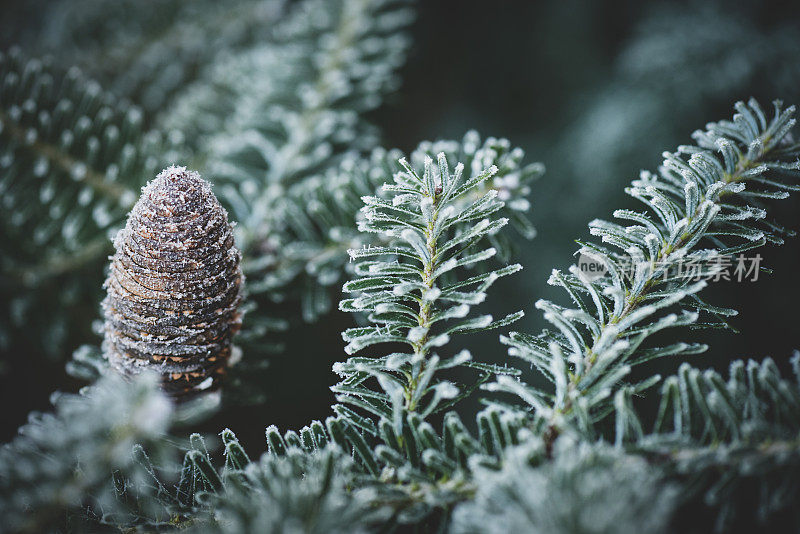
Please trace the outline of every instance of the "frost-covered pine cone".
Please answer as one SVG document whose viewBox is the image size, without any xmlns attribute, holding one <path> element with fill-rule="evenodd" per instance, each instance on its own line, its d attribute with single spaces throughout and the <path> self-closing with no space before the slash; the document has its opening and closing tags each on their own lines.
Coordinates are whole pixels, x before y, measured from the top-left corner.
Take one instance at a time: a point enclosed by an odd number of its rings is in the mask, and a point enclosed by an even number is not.
<svg viewBox="0 0 800 534">
<path fill-rule="evenodd" d="M 241 315 L 237 309 L 240 302 L 243 278 L 240 267 L 240 254 L 234 245 L 233 231 L 226 212 L 200 175 L 183 167 L 172 166 L 164 170 L 142 190 L 142 195 L 129 215 L 126 226 L 117 235 L 114 241 L 115 250 L 106 284 L 107 296 L 103 303 L 105 326 L 104 352 L 113 367 L 127 375 L 139 373 L 144 369 L 153 369 L 161 374 L 165 391 L 176 397 L 212 390 L 218 387 L 232 353 L 232 337 L 240 329 Z"/>
</svg>

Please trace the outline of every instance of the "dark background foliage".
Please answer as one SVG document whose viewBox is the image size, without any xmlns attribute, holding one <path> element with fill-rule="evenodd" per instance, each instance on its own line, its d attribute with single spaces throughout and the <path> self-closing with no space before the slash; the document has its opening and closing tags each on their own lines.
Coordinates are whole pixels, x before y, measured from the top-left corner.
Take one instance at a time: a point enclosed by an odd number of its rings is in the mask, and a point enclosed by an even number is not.
<svg viewBox="0 0 800 534">
<path fill-rule="evenodd" d="M 526 150 L 527 160 L 544 162 L 548 173 L 533 187 L 531 215 L 540 235 L 533 241 L 520 243 L 520 259 L 526 270 L 501 282 L 487 305 L 497 316 L 522 308 L 527 315 L 516 329 L 536 332 L 546 324 L 532 304 L 539 298 L 562 298 L 545 283 L 552 268 L 566 269 L 573 262 L 574 240 L 589 235 L 585 225 L 595 217 L 608 217 L 614 209 L 632 205 L 622 189 L 643 168 L 654 169 L 661 161 L 661 153 L 689 140 L 689 134 L 709 121 L 728 116 L 732 102 L 754 96 L 764 102 L 779 97 L 790 103 L 800 103 L 800 5 L 769 1 L 711 3 L 568 0 L 487 3 L 454 1 L 420 2 L 418 18 L 412 29 L 413 44 L 399 91 L 371 117 L 384 132 L 384 145 L 409 151 L 422 139 L 459 138 L 472 127 L 485 136 L 502 136 Z M 210 432 L 229 425 L 245 443 L 262 444 L 265 425 L 294 428 L 329 415 L 333 362 L 344 358 L 339 332 L 353 320 L 337 310 L 313 325 L 296 321 L 286 340 L 287 351 L 271 360 L 266 405 L 225 411 L 206 424 Z M 741 334 L 721 330 L 701 336 L 712 348 L 697 359 L 723 370 L 732 358 L 772 356 L 784 363 L 796 345 L 796 304 L 800 291 L 796 275 L 800 254 L 796 239 L 763 251 L 763 265 L 775 272 L 761 274 L 758 281 L 718 283 L 706 293 L 709 302 L 741 311 L 730 322 Z M 100 288 L 97 300 L 66 311 L 77 325 L 55 351 L 56 358 L 45 356 L 34 338 L 2 349 L 0 383 L 0 440 L 11 438 L 30 410 L 48 408 L 48 394 L 55 389 L 75 390 L 82 384 L 64 374 L 64 361 L 79 344 L 98 342 L 90 327 L 99 315 Z M 49 2 L 4 3 L 0 17 L 0 47 L 21 43 L 23 47 L 48 48 L 42 34 Z M 476 337 L 469 345 L 475 359 L 502 363 L 507 355 L 493 332 Z M 775 217 L 799 231 L 797 199 L 775 203 Z M 300 315 L 293 305 L 274 310 L 287 318 Z M 663 372 L 673 372 L 678 364 L 668 359 L 660 363 Z M 98 74 L 114 65 L 94 65 Z"/>
</svg>

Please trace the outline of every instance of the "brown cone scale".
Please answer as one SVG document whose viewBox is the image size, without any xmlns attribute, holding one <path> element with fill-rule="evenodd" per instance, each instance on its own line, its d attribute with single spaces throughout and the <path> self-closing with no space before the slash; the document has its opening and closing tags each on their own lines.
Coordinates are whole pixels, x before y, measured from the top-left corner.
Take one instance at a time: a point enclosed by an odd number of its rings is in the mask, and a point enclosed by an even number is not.
<svg viewBox="0 0 800 534">
<path fill-rule="evenodd" d="M 104 352 L 112 367 L 127 376 L 149 369 L 161 374 L 164 391 L 177 398 L 185 398 L 218 388 L 231 357 L 233 336 L 241 326 L 240 302 L 243 277 L 240 268 L 240 252 L 234 247 L 233 229 L 224 210 L 205 181 L 195 172 L 173 166 L 164 170 L 142 190 L 142 195 L 130 213 L 125 227 L 114 239 L 115 252 L 105 285 L 107 296 L 104 301 Z"/>
</svg>

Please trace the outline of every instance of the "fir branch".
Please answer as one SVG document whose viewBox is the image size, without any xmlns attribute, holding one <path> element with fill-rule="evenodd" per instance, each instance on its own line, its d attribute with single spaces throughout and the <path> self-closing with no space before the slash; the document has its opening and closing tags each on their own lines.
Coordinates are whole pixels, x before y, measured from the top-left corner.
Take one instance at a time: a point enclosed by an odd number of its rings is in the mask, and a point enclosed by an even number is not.
<svg viewBox="0 0 800 534">
<path fill-rule="evenodd" d="M 540 440 L 533 439 L 508 451 L 501 469 L 477 469 L 475 473 L 476 494 L 474 498 L 455 507 L 451 532 L 462 534 L 475 533 L 527 532 L 612 534 L 668 531 L 669 520 L 678 502 L 678 485 L 666 481 L 663 473 L 635 455 L 627 454 L 603 443 L 583 443 L 560 437 L 551 461 L 544 461 L 544 446 Z"/>
<path fill-rule="evenodd" d="M 71 306 L 100 286 L 73 274 L 96 268 L 99 281 L 99 263 L 108 249 L 107 234 L 119 224 L 137 196 L 136 191 L 161 161 L 171 155 L 158 134 L 141 130 L 142 115 L 138 109 L 118 102 L 95 83 L 85 79 L 76 68 L 65 72 L 52 66 L 49 60 L 30 59 L 15 49 L 0 56 L 0 141 L 2 147 L 0 188 L 6 208 L 0 220 L 3 238 L 0 242 L 0 266 L 6 274 L 1 289 L 4 299 L 2 324 L 14 330 L 24 324 L 54 333 L 65 319 L 48 321 L 32 316 L 31 311 L 55 308 L 44 304 L 57 279 L 70 281 L 71 291 L 61 292 L 62 306 Z M 60 345 L 58 337 L 49 339 L 49 350 L 56 351 Z M 9 330 L 4 337 L 14 336 Z"/>
<path fill-rule="evenodd" d="M 287 238 L 298 229 L 291 223 L 292 217 L 313 218 L 302 202 L 309 194 L 309 180 L 328 180 L 344 159 L 363 154 L 377 145 L 375 130 L 364 118 L 365 113 L 379 106 L 387 94 L 397 86 L 396 70 L 402 65 L 408 45 L 406 30 L 414 15 L 407 0 L 307 0 L 295 6 L 286 19 L 276 27 L 271 42 L 233 57 L 222 58 L 210 80 L 211 87 L 221 87 L 232 111 L 222 113 L 226 123 L 213 126 L 201 139 L 198 154 L 218 185 L 216 190 L 239 225 L 237 239 L 247 259 L 246 274 L 252 282 L 253 299 L 263 291 L 275 291 L 274 300 L 282 299 L 282 281 L 293 279 L 307 267 L 292 254 L 307 255 L 304 246 Z M 187 122 L 179 118 L 165 123 L 192 132 L 192 120 L 209 120 L 208 114 L 197 114 L 197 103 L 187 97 Z M 309 304 L 322 299 L 327 310 L 327 298 L 309 290 L 302 298 Z M 317 316 L 313 305 L 306 305 L 306 317 Z M 279 257 L 285 248 L 289 265 Z M 325 286 L 340 279 L 328 276 Z M 372 188 L 367 191 L 356 191 L 356 195 L 371 194 Z M 211 101 L 216 108 L 220 99 L 213 97 Z M 338 251 L 332 250 L 322 259 L 333 256 Z M 350 228 L 352 212 L 345 219 Z M 323 231 L 336 231 L 325 224 Z"/>
<path fill-rule="evenodd" d="M 472 359 L 466 350 L 451 359 L 442 360 L 432 351 L 447 344 L 452 334 L 498 328 L 516 320 L 523 315 L 518 312 L 498 321 L 487 315 L 468 318 L 470 306 L 481 303 L 486 298 L 486 290 L 498 279 L 519 270 L 520 265 L 513 265 L 472 277 L 461 282 L 454 276 L 456 271 L 491 258 L 497 251 L 491 247 L 473 252 L 484 236 L 498 232 L 508 220 L 489 218 L 504 206 L 493 189 L 466 206 L 460 200 L 497 172 L 496 166 L 468 179 L 463 176 L 463 165 L 459 164 L 451 174 L 445 154 L 438 155 L 438 172 L 433 172 L 434 162 L 427 158 L 422 176 L 404 160 L 400 162 L 406 171 L 395 174 L 394 184 L 385 184 L 383 188 L 391 198 L 364 197 L 364 220 L 359 223 L 359 231 L 381 234 L 392 242 L 386 247 L 367 247 L 349 250 L 350 257 L 361 261 L 354 270 L 359 277 L 344 284 L 343 291 L 359 295 L 340 303 L 340 310 L 366 314 L 374 326 L 351 328 L 343 333 L 349 355 L 378 344 L 397 343 L 408 345 L 408 352 L 394 352 L 379 358 L 352 358 L 334 368 L 345 380 L 333 389 L 340 394 L 339 400 L 363 409 L 360 399 L 363 381 L 370 376 L 376 378 L 384 391 L 383 398 L 369 412 L 392 421 L 396 433 L 402 433 L 402 414 L 419 414 L 423 419 L 438 409 L 441 402 L 458 397 L 459 391 L 451 382 L 434 379 L 435 371 L 465 365 Z"/>
<path fill-rule="evenodd" d="M 205 75 L 209 67 L 218 56 L 248 48 L 268 40 L 271 26 L 280 20 L 285 8 L 284 0 L 233 0 L 222 5 L 212 0 L 203 0 L 188 3 L 181 0 L 157 0 L 147 3 L 125 0 L 110 3 L 102 0 L 77 0 L 52 2 L 44 14 L 44 22 L 33 43 L 25 43 L 35 50 L 50 54 L 77 66 L 97 79 L 115 95 L 137 103 L 144 111 L 146 124 L 151 125 L 197 79 Z"/>
<path fill-rule="evenodd" d="M 346 151 L 373 148 L 375 138 L 373 130 L 360 115 L 380 105 L 385 95 L 397 85 L 395 71 L 404 61 L 407 42 L 404 32 L 413 17 L 407 0 L 338 0 L 334 2 L 307 0 L 296 5 L 281 24 L 275 26 L 270 42 L 235 55 L 220 58 L 204 84 L 219 93 L 209 97 L 211 107 L 222 106 L 223 110 L 211 111 L 227 118 L 208 128 L 192 124 L 198 121 L 206 124 L 211 118 L 197 115 L 198 102 L 191 94 L 177 106 L 174 118 L 163 123 L 170 129 L 177 129 L 199 139 L 198 154 L 208 162 L 209 175 L 216 175 L 219 183 L 248 186 L 235 198 L 252 203 L 254 194 L 263 202 L 270 197 L 257 186 L 291 184 L 331 167 Z M 237 219 L 245 221 L 244 214 L 236 213 Z M 199 129 L 200 135 L 191 134 Z"/>
<path fill-rule="evenodd" d="M 559 333 L 544 332 L 538 336 L 513 333 L 502 341 L 510 346 L 509 354 L 530 362 L 556 386 L 552 395 L 502 376 L 489 388 L 518 395 L 533 410 L 534 418 L 548 427 L 552 438 L 564 427 L 573 423 L 591 434 L 593 425 L 608 414 L 614 394 L 633 365 L 658 357 L 692 354 L 704 350 L 702 345 L 682 343 L 644 350 L 643 345 L 649 336 L 666 328 L 690 325 L 697 321 L 698 313 L 681 307 L 704 309 L 709 308 L 695 296 L 706 284 L 695 280 L 696 273 L 680 269 L 680 263 L 692 261 L 706 266 L 706 274 L 717 274 L 724 256 L 753 249 L 768 242 L 782 243 L 781 230 L 765 221 L 766 211 L 756 204 L 759 197 L 785 198 L 795 186 L 783 184 L 781 177 L 797 177 L 799 148 L 791 139 L 794 107 L 784 110 L 775 102 L 775 116 L 770 122 L 753 99 L 747 104 L 737 103 L 735 120 L 709 124 L 706 131 L 695 132 L 696 146 L 681 146 L 676 153 L 667 153 L 658 175 L 646 172 L 625 191 L 648 206 L 650 214 L 618 209 L 614 216 L 637 224 L 629 226 L 598 220 L 589 223 L 591 233 L 602 238 L 603 244 L 584 243 L 579 252 L 600 261 L 610 274 L 592 281 L 572 267 L 569 274 L 554 271 L 548 283 L 564 287 L 578 308 L 570 309 L 543 300 L 536 303 Z M 655 384 L 658 376 L 630 385 L 637 393 Z M 711 248 L 699 249 L 700 242 L 708 243 Z M 678 306 L 678 313 L 662 313 Z M 732 310 L 716 310 L 731 315 Z"/>
<path fill-rule="evenodd" d="M 298 448 L 291 448 L 281 455 L 265 455 L 257 462 L 248 462 L 240 466 L 231 461 L 232 453 L 227 451 L 228 465 L 225 470 L 227 478 L 224 491 L 203 497 L 214 511 L 214 523 L 198 525 L 198 532 L 238 533 L 243 532 L 285 532 L 332 533 L 367 532 L 386 521 L 389 510 L 374 506 L 369 489 L 358 487 L 359 472 L 350 458 L 333 444 L 319 450 L 308 452 Z"/>
<path fill-rule="evenodd" d="M 181 470 L 181 479 L 176 490 L 160 497 L 158 509 L 166 509 L 201 529 L 219 529 L 227 532 L 246 524 L 291 524 L 305 517 L 309 528 L 340 528 L 345 525 L 391 528 L 429 519 L 435 524 L 447 519 L 447 511 L 454 505 L 472 497 L 477 489 L 472 480 L 472 471 L 477 468 L 499 468 L 506 449 L 521 444 L 517 437 L 525 435 L 524 419 L 490 408 L 478 415 L 479 437 L 473 436 L 455 412 L 446 413 L 441 434 L 419 417 L 408 417 L 401 435 L 396 435 L 387 420 L 381 422 L 377 447 L 367 442 L 374 441 L 356 421 L 360 417 L 352 410 L 330 417 L 323 423 L 316 421 L 298 431 L 289 430 L 282 434 L 273 425 L 266 429 L 267 451 L 257 460 L 250 460 L 233 433 L 226 429 L 221 433 L 225 457 L 225 463 L 217 468 L 200 435 L 192 435 Z M 433 511 L 446 512 L 437 521 Z M 342 451 L 352 451 L 353 463 Z M 156 478 L 155 488 L 167 486 Z M 134 493 L 144 493 L 133 485 Z"/>
<path fill-rule="evenodd" d="M 360 215 L 361 197 L 374 195 L 385 196 L 379 189 L 387 177 L 400 170 L 397 161 L 403 156 L 399 150 L 374 149 L 368 157 L 347 156 L 337 168 L 328 171 L 324 176 L 314 176 L 290 189 L 286 195 L 277 199 L 275 209 L 285 214 L 282 231 L 269 239 L 257 253 L 246 261 L 250 291 L 256 294 L 266 292 L 274 299 L 298 298 L 295 292 L 299 286 L 304 317 L 308 322 L 328 311 L 330 299 L 328 288 L 352 273 L 352 265 L 346 262 L 348 249 L 366 246 L 385 246 L 390 241 L 381 234 L 358 232 L 356 228 Z M 505 205 L 500 212 L 524 238 L 532 238 L 535 232 L 526 216 L 529 206 L 530 183 L 543 174 L 543 166 L 538 163 L 525 164 L 523 150 L 512 146 L 508 140 L 489 137 L 482 141 L 477 132 L 470 131 L 459 141 L 423 142 L 408 156 L 412 166 L 422 168 L 425 158 L 444 152 L 448 160 L 463 161 L 468 177 L 474 177 L 493 165 L 498 168 L 497 173 L 459 201 L 464 204 L 472 201 L 494 188 Z M 502 232 L 487 236 L 489 243 L 497 249 L 501 260 L 507 259 L 513 249 L 513 241 Z"/>
<path fill-rule="evenodd" d="M 741 514 L 736 509 L 753 494 L 759 497 L 754 509 L 747 507 L 753 517 L 763 522 L 778 513 L 793 509 L 800 492 L 798 477 L 800 470 L 800 352 L 791 359 L 794 378 L 783 378 L 774 361 L 768 358 L 761 362 L 737 360 L 731 363 L 727 379 L 714 370 L 702 370 L 683 364 L 676 375 L 668 377 L 662 385 L 660 405 L 651 432 L 644 432 L 645 424 L 635 412 L 630 390 L 624 387 L 615 396 L 616 437 L 618 444 L 659 464 L 691 491 L 686 499 L 702 494 L 704 503 L 717 511 L 717 531 L 726 531 Z M 794 522 L 800 525 L 800 520 L 795 513 Z"/>
<path fill-rule="evenodd" d="M 522 317 L 520 312 L 495 321 L 490 315 L 469 317 L 470 307 L 484 301 L 487 289 L 499 278 L 518 271 L 520 266 L 512 265 L 464 278 L 463 271 L 494 256 L 497 250 L 484 244 L 486 235 L 494 234 L 507 224 L 507 218 L 491 219 L 504 205 L 491 187 L 480 196 L 475 195 L 497 171 L 494 166 L 467 177 L 461 164 L 451 171 L 444 153 L 439 154 L 435 165 L 428 157 L 421 175 L 406 160 L 400 160 L 404 170 L 382 188 L 386 196 L 366 196 L 359 230 L 384 236 L 389 245 L 350 250 L 358 278 L 345 283 L 343 290 L 358 295 L 342 301 L 339 309 L 366 315 L 373 326 L 351 328 L 343 333 L 349 355 L 387 342 L 397 349 L 379 357 L 354 356 L 333 368 L 344 379 L 332 388 L 341 404 L 334 406 L 335 417 L 326 422 L 327 435 L 342 448 L 351 448 L 367 474 L 375 478 L 384 466 L 384 476 L 374 484 L 379 494 L 377 500 L 398 510 L 400 522 L 418 521 L 436 508 L 443 509 L 474 491 L 469 481 L 467 459 L 495 462 L 510 439 L 515 440 L 520 418 L 498 417 L 496 409 L 481 415 L 482 439 L 472 437 L 455 414 L 448 414 L 441 437 L 425 419 L 430 415 L 448 408 L 494 374 L 513 370 L 473 363 L 468 350 L 445 359 L 436 354 L 456 334 L 502 327 Z M 439 375 L 454 368 L 474 368 L 483 375 L 470 386 L 459 386 Z M 376 437 L 381 443 L 373 449 L 370 444 Z"/>
<path fill-rule="evenodd" d="M 487 186 L 497 171 L 494 166 L 465 176 L 461 163 L 451 172 L 444 153 L 440 153 L 436 165 L 427 157 L 422 176 L 403 160 L 404 171 L 396 174 L 393 182 L 384 186 L 383 196 L 365 196 L 359 231 L 382 236 L 386 246 L 352 249 L 351 256 L 361 259 L 355 266 L 356 278 L 343 287 L 359 295 L 341 302 L 342 309 L 367 314 L 374 326 L 347 330 L 344 335 L 351 353 L 386 342 L 406 344 L 407 352 L 393 352 L 376 358 L 355 356 L 334 368 L 344 379 L 333 388 L 340 403 L 333 407 L 335 415 L 300 430 L 281 433 L 272 426 L 266 432 L 270 456 L 316 454 L 331 445 L 353 453 L 361 487 L 370 488 L 369 505 L 392 510 L 392 522 L 412 523 L 430 515 L 433 510 L 443 510 L 475 493 L 470 480 L 471 465 L 497 465 L 506 447 L 514 444 L 525 419 L 491 408 L 478 415 L 479 437 L 473 437 L 455 413 L 448 413 L 440 435 L 425 419 L 431 413 L 447 409 L 494 374 L 516 371 L 473 362 L 467 350 L 445 359 L 433 352 L 454 334 L 504 326 L 522 316 L 518 312 L 496 322 L 489 316 L 469 317 L 470 307 L 483 301 L 487 289 L 499 278 L 519 270 L 518 264 L 465 276 L 464 271 L 488 260 L 496 251 L 485 240 L 505 226 L 508 220 L 490 218 L 504 208 L 497 190 Z M 242 498 L 242 491 L 255 491 L 253 498 L 287 498 L 274 493 L 278 488 L 260 488 L 255 478 L 240 488 L 230 486 L 227 471 L 215 469 L 204 447 L 195 446 L 187 453 L 177 500 L 190 507 L 203 505 L 193 514 L 215 514 L 217 505 L 227 509 L 232 525 L 252 515 L 224 496 L 230 491 Z M 459 386 L 439 376 L 456 368 L 472 368 L 482 375 L 469 385 Z M 81 360 L 84 369 L 91 369 L 92 358 L 83 350 Z M 249 460 L 241 460 L 247 470 L 255 469 Z"/>
<path fill-rule="evenodd" d="M 117 377 L 106 377 L 82 395 L 61 395 L 55 397 L 55 414 L 34 414 L 27 425 L 21 427 L 17 438 L 0 449 L 0 508 L 4 528 L 21 532 L 39 532 L 61 528 L 71 512 L 77 520 L 81 515 L 76 511 L 85 504 L 109 514 L 119 508 L 110 482 L 112 470 L 118 470 L 134 477 L 139 467 L 132 452 L 134 444 L 153 444 L 164 435 L 171 419 L 171 404 L 158 390 L 156 378 L 149 375 L 128 383 Z"/>
</svg>

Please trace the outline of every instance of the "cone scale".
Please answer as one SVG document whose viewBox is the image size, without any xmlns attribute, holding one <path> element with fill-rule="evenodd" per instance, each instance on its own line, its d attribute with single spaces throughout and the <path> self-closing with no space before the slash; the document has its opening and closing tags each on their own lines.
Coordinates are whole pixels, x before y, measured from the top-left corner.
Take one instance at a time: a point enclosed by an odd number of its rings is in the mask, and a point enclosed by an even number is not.
<svg viewBox="0 0 800 534">
<path fill-rule="evenodd" d="M 114 239 L 115 252 L 105 286 L 108 294 L 103 302 L 104 318 L 104 352 L 112 367 L 123 374 L 130 376 L 148 369 L 160 373 L 164 390 L 174 398 L 182 398 L 217 389 L 226 371 L 232 352 L 232 338 L 241 326 L 240 304 L 243 278 L 240 267 L 240 254 L 234 245 L 233 230 L 225 211 L 212 192 L 210 185 L 195 172 L 173 166 L 164 170 L 142 190 L 142 195 L 130 213 L 126 225 Z"/>
</svg>

